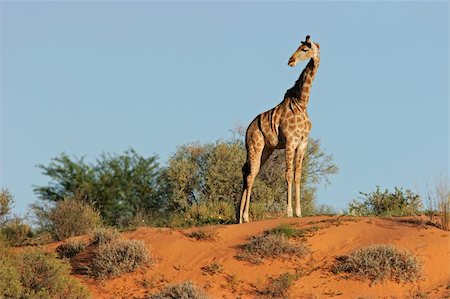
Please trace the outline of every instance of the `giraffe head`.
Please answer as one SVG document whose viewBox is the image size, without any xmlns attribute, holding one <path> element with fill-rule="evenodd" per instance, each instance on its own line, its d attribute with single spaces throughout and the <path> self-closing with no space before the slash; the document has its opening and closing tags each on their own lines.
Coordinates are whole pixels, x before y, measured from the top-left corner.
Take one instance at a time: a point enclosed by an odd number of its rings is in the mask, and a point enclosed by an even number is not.
<svg viewBox="0 0 450 299">
<path fill-rule="evenodd" d="M 302 41 L 300 46 L 299 47 L 289 59 L 288 64 L 289 66 L 293 67 L 300 61 L 301 61 L 317 56 L 319 53 L 319 49 L 320 47 L 318 43 L 311 42 L 309 34 L 306 38 L 305 41 Z"/>
</svg>

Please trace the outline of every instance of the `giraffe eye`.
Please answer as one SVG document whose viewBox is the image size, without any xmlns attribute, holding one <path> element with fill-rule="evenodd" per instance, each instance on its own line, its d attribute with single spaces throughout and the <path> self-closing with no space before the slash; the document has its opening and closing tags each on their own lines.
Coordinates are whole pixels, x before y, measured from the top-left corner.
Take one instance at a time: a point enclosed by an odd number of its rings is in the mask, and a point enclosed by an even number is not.
<svg viewBox="0 0 450 299">
<path fill-rule="evenodd" d="M 307 52 L 309 50 L 307 49 L 302 49 L 303 52 Z"/>
</svg>

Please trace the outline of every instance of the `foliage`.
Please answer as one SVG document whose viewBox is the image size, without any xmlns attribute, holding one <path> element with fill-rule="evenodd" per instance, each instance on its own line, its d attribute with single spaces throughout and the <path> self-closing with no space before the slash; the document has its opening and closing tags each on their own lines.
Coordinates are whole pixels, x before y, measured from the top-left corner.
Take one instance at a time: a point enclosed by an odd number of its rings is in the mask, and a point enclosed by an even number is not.
<svg viewBox="0 0 450 299">
<path fill-rule="evenodd" d="M 34 190 L 40 199 L 53 202 L 57 202 L 73 196 L 78 192 L 84 193 L 83 200 L 93 204 L 100 212 L 106 223 L 114 225 L 126 225 L 129 219 L 154 208 L 157 203 L 155 199 L 156 189 L 156 179 L 158 166 L 156 155 L 146 158 L 139 155 L 132 148 L 120 155 L 102 154 L 94 164 L 85 163 L 84 158 L 72 158 L 64 153 L 54 159 L 47 165 L 38 165 L 43 174 L 51 178 L 51 182 L 45 186 L 35 186 Z"/>
<path fill-rule="evenodd" d="M 30 226 L 22 221 L 23 220 L 19 218 L 15 218 L 8 221 L 1 229 L 3 234 L 12 246 L 18 246 L 22 245 L 25 240 L 32 236 L 32 231 Z"/>
<path fill-rule="evenodd" d="M 6 298 L 19 298 L 23 291 L 23 287 L 20 280 L 20 275 L 17 269 L 17 257 L 11 252 L 9 248 L 6 240 L 0 240 L 0 293 Z"/>
<path fill-rule="evenodd" d="M 243 141 L 239 139 L 228 141 L 220 141 L 208 144 L 190 144 L 179 147 L 176 153 L 169 159 L 168 166 L 162 169 L 159 182 L 161 186 L 159 197 L 161 204 L 160 208 L 163 213 L 177 215 L 175 219 L 187 225 L 199 225 L 215 223 L 229 223 L 235 221 L 235 207 L 241 196 L 242 188 L 242 166 L 245 161 L 246 151 Z M 286 205 L 285 201 L 286 197 L 285 164 L 284 151 L 275 151 L 263 167 L 255 181 L 250 212 L 253 219 L 261 219 L 280 215 L 285 213 Z M 337 172 L 337 168 L 332 161 L 332 157 L 321 150 L 319 141 L 310 139 L 303 166 L 302 187 L 302 207 L 305 214 L 312 214 L 314 209 L 315 185 L 323 180 L 327 183 L 327 176 Z"/>
<path fill-rule="evenodd" d="M 70 270 L 70 265 L 66 262 L 62 260 L 58 260 L 54 254 L 46 253 L 40 250 L 34 249 L 25 250 L 19 253 L 15 253 L 0 244 L 0 253 L 2 257 L 0 260 L 0 293 L 6 298 L 21 298 L 25 299 L 38 298 L 57 298 L 78 299 L 90 297 L 88 290 L 77 281 L 69 276 Z"/>
<path fill-rule="evenodd" d="M 14 200 L 12 194 L 6 188 L 2 188 L 0 191 L 0 226 L 2 226 L 7 222 L 8 218 L 7 218 L 11 211 Z"/>
<path fill-rule="evenodd" d="M 197 240 L 205 240 L 212 241 L 218 238 L 218 233 L 215 231 L 210 229 L 200 228 L 201 229 L 197 229 L 187 234 L 188 237 L 193 238 Z"/>
<path fill-rule="evenodd" d="M 87 245 L 82 242 L 77 240 L 73 240 L 65 242 L 56 248 L 55 250 L 59 257 L 66 258 L 71 258 L 77 255 L 85 250 L 86 246 Z"/>
<path fill-rule="evenodd" d="M 383 193 L 378 185 L 373 193 L 367 193 L 359 192 L 363 196 L 362 201 L 353 200 L 349 205 L 349 210 L 351 214 L 361 216 L 373 215 L 378 216 L 403 216 L 412 215 L 417 214 L 421 206 L 421 200 L 419 195 L 415 194 L 409 190 L 404 191 L 396 187 L 392 193 L 386 189 Z"/>
<path fill-rule="evenodd" d="M 82 194 L 76 193 L 71 197 L 67 197 L 62 200 L 57 202 L 54 206 L 48 205 L 39 205 L 35 204 L 33 207 L 41 229 L 50 232 L 56 240 L 62 240 L 71 237 L 86 234 L 95 228 L 101 225 L 101 218 L 99 214 L 92 206 L 92 205 L 82 200 Z"/>
<path fill-rule="evenodd" d="M 151 261 L 147 249 L 142 241 L 130 240 L 122 240 L 120 239 L 113 242 L 104 243 L 99 246 L 88 267 L 90 275 L 97 278 L 115 277 L 125 273 L 131 272 L 142 266 L 149 264 Z"/>
<path fill-rule="evenodd" d="M 267 235 L 271 234 L 284 236 L 287 238 L 295 238 L 300 236 L 301 234 L 301 230 L 294 228 L 291 224 L 285 223 L 264 232 Z"/>
<path fill-rule="evenodd" d="M 433 191 L 429 189 L 427 193 L 426 200 L 427 207 L 426 214 L 430 217 L 430 221 L 438 226 L 444 230 L 450 230 L 450 192 L 448 179 L 444 178 L 436 181 Z"/>
<path fill-rule="evenodd" d="M 267 234 L 260 236 L 253 236 L 248 243 L 242 246 L 242 252 L 236 257 L 241 260 L 245 260 L 256 264 L 261 263 L 262 259 L 269 258 L 285 257 L 296 256 L 302 256 L 306 254 L 309 250 L 302 245 L 291 244 L 288 240 L 288 238 L 283 235 L 277 234 Z"/>
<path fill-rule="evenodd" d="M 368 279 L 375 283 L 387 279 L 398 281 L 414 281 L 420 276 L 421 266 L 414 256 L 406 252 L 401 252 L 391 245 L 374 245 L 355 250 L 347 255 L 341 256 L 336 259 L 336 264 L 331 268 L 334 273 L 345 272 L 357 277 Z"/>
<path fill-rule="evenodd" d="M 261 287 L 262 288 L 257 288 L 256 293 L 266 298 L 286 298 L 288 294 L 290 288 L 297 279 L 299 278 L 297 274 L 285 273 L 278 277 L 269 279 L 265 286 Z"/>
<path fill-rule="evenodd" d="M 170 285 L 165 288 L 160 292 L 149 297 L 149 299 L 171 299 L 175 298 L 180 299 L 207 299 L 209 298 L 204 291 L 200 289 L 194 284 L 190 280 L 182 283 L 174 285 Z"/>
<path fill-rule="evenodd" d="M 224 268 L 222 264 L 221 264 L 216 261 L 212 261 L 211 263 L 201 268 L 202 271 L 206 274 L 210 275 L 214 275 L 220 273 L 222 273 Z"/>
<path fill-rule="evenodd" d="M 101 227 L 93 230 L 93 234 L 91 242 L 94 245 L 102 245 L 113 242 L 114 241 L 120 238 L 120 234 L 119 233 L 116 229 L 112 228 L 105 228 Z"/>
</svg>

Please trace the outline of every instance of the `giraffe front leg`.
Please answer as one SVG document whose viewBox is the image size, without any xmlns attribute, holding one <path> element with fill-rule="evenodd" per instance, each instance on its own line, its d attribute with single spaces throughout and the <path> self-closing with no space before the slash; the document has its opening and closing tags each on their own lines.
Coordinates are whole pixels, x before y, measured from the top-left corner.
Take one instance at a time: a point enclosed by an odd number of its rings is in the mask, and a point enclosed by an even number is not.
<svg viewBox="0 0 450 299">
<path fill-rule="evenodd" d="M 291 217 L 293 216 L 292 203 L 292 190 L 293 168 L 294 148 L 291 146 L 286 145 L 285 153 L 286 155 L 286 171 L 287 193 L 287 217 Z"/>
<path fill-rule="evenodd" d="M 295 191 L 295 214 L 298 218 L 302 216 L 301 209 L 301 201 L 300 203 L 301 195 L 301 183 L 302 165 L 304 154 L 306 150 L 307 142 L 300 144 L 296 151 L 295 162 L 295 171 L 294 175 Z"/>
</svg>

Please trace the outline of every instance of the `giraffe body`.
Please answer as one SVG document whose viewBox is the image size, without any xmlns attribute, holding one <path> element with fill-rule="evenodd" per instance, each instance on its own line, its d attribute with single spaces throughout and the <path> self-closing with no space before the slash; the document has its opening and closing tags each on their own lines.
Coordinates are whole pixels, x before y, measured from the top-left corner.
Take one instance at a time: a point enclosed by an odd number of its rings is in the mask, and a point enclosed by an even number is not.
<svg viewBox="0 0 450 299">
<path fill-rule="evenodd" d="M 295 215 L 301 217 L 300 194 L 301 166 L 306 148 L 311 125 L 306 109 L 308 104 L 311 85 L 317 71 L 320 61 L 319 45 L 309 41 L 309 35 L 306 40 L 291 57 L 288 64 L 294 67 L 299 60 L 311 59 L 292 88 L 287 91 L 283 101 L 274 108 L 260 114 L 251 122 L 247 130 L 245 139 L 247 154 L 247 160 L 242 168 L 243 174 L 243 191 L 240 204 L 239 223 L 249 222 L 249 212 L 250 196 L 254 181 L 261 167 L 270 156 L 275 149 L 285 149 L 286 159 L 286 178 L 288 191 L 287 202 L 287 216 L 292 218 L 293 214 L 291 201 L 292 195 L 292 179 L 295 183 Z"/>
</svg>

